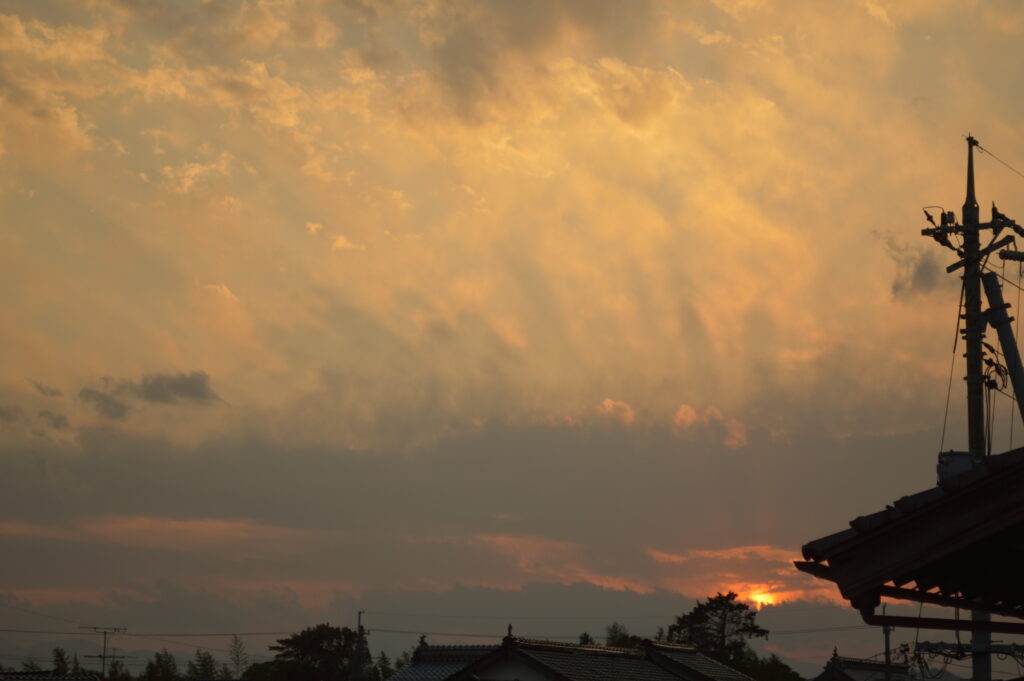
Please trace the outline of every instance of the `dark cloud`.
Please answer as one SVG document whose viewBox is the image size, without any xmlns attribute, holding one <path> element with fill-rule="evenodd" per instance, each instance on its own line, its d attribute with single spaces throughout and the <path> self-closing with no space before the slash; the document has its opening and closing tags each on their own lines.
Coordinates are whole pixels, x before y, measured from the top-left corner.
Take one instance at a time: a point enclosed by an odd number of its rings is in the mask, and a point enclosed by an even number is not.
<svg viewBox="0 0 1024 681">
<path fill-rule="evenodd" d="M 90 404 L 102 415 L 108 418 L 118 420 L 122 420 L 126 418 L 129 410 L 128 404 L 111 394 L 90 388 L 82 388 L 78 394 L 79 400 Z"/>
<path fill-rule="evenodd" d="M 525 635 L 599 634 L 611 620 L 631 616 L 630 629 L 648 636 L 691 602 L 666 590 L 643 594 L 567 581 L 558 557 L 495 552 L 473 537 L 540 538 L 537 551 L 563 543 L 580 548 L 563 559 L 598 574 L 642 576 L 653 567 L 644 547 L 670 552 L 760 544 L 793 547 L 843 526 L 851 517 L 880 508 L 910 490 L 929 486 L 933 468 L 919 457 L 935 439 L 933 431 L 904 438 L 795 439 L 787 444 L 774 443 L 763 433 L 755 433 L 741 454 L 710 442 L 688 443 L 664 429 L 609 426 L 599 428 L 493 424 L 418 452 L 349 452 L 326 446 L 294 446 L 256 428 L 239 437 L 187 446 L 113 429 L 82 429 L 74 443 L 43 442 L 35 453 L 0 448 L 0 515 L 29 525 L 22 536 L 5 538 L 13 554 L 35 559 L 0 564 L 0 581 L 15 591 L 73 585 L 145 594 L 107 599 L 107 611 L 71 602 L 60 613 L 81 621 L 111 621 L 195 631 L 201 623 L 221 630 L 278 631 L 324 620 L 350 621 L 357 610 L 419 615 L 372 622 L 381 629 L 488 632 L 500 615 Z M 77 533 L 78 519 L 165 518 L 174 522 L 201 519 L 244 519 L 247 524 L 309 530 L 312 540 L 288 552 L 281 543 L 254 559 L 214 539 L 190 548 L 125 525 L 127 532 Z M 326 606 L 302 605 L 301 589 L 343 593 L 346 582 L 371 585 L 363 596 L 340 596 Z M 265 583 L 265 589 L 227 603 L 216 591 Z M 411 635 L 374 643 L 399 652 L 416 641 Z M 851 483 L 882 466 L 888 474 L 866 486 Z M 801 619 L 779 616 L 771 627 L 796 630 Z M 446 613 L 445 630 L 422 614 Z M 164 575 L 171 582 L 154 585 L 145 575 Z M 567 633 L 565 616 L 580 616 Z M 81 558 L 72 564 L 58 559 L 71 553 Z M 202 584 L 208 592 L 175 586 Z M 467 614 L 466 622 L 452 620 L 451 614 Z M 810 464 L 806 452 L 820 453 Z"/>
<path fill-rule="evenodd" d="M 203 404 L 222 400 L 211 388 L 209 375 L 204 371 L 198 370 L 186 373 L 162 373 L 146 374 L 138 381 L 125 380 L 117 382 L 104 378 L 102 391 L 92 388 L 83 388 L 79 393 L 79 399 L 93 405 L 102 416 L 115 419 L 125 419 L 130 408 L 127 399 L 131 398 L 154 404 L 165 404 L 194 403 Z"/>
<path fill-rule="evenodd" d="M 32 380 L 31 383 L 40 394 L 46 397 L 58 397 L 64 395 L 60 389 Z"/>
<path fill-rule="evenodd" d="M 18 408 L 14 407 L 0 405 L 0 421 L 8 422 L 12 422 L 20 418 L 21 412 Z"/>
<path fill-rule="evenodd" d="M 908 259 L 900 264 L 900 269 L 892 286 L 893 295 L 898 298 L 916 294 L 928 293 L 936 289 L 945 280 L 942 269 L 935 255 L 927 250 Z"/>
<path fill-rule="evenodd" d="M 934 248 L 915 249 L 890 235 L 884 238 L 890 259 L 895 263 L 897 269 L 891 288 L 894 298 L 901 299 L 916 295 L 927 294 L 939 288 L 952 279 L 943 275 L 944 271 Z M 935 246 L 929 241 L 929 246 Z M 955 257 L 951 252 L 949 257 Z"/>
<path fill-rule="evenodd" d="M 139 383 L 126 385 L 125 389 L 147 402 L 162 404 L 174 404 L 180 401 L 204 403 L 220 399 L 210 386 L 209 374 L 200 370 L 187 373 L 171 374 L 152 374 L 144 375 Z"/>
<path fill-rule="evenodd" d="M 48 410 L 39 411 L 39 416 L 51 429 L 58 430 L 62 430 L 68 428 L 68 420 L 64 414 L 52 412 Z"/>
<path fill-rule="evenodd" d="M 631 3 L 627 13 L 610 0 L 530 0 L 519 2 L 495 1 L 471 4 L 472 9 L 442 13 L 445 21 L 458 17 L 447 25 L 445 38 L 430 48 L 437 65 L 440 79 L 448 89 L 460 114 L 471 119 L 480 116 L 479 104 L 486 98 L 511 96 L 504 84 L 509 58 L 539 62 L 568 30 L 591 37 L 605 56 L 617 55 L 630 50 L 635 39 L 653 19 L 652 4 L 646 1 Z"/>
</svg>

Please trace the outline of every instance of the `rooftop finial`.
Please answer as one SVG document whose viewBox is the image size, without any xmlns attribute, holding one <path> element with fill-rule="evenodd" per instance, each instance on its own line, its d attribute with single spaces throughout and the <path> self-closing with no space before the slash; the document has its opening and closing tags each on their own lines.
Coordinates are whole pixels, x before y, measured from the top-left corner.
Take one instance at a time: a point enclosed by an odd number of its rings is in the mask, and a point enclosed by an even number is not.
<svg viewBox="0 0 1024 681">
<path fill-rule="evenodd" d="M 968 148 L 967 188 L 965 201 L 962 212 L 963 224 L 978 224 L 979 218 L 979 207 L 976 199 L 975 192 L 973 155 L 973 148 L 979 145 L 978 141 L 969 134 L 967 138 Z"/>
</svg>

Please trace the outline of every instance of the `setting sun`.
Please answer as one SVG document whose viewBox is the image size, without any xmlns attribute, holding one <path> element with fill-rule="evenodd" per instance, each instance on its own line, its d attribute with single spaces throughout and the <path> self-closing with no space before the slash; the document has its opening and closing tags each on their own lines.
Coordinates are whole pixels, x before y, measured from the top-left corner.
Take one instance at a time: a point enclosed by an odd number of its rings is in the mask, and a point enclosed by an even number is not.
<svg viewBox="0 0 1024 681">
<path fill-rule="evenodd" d="M 752 604 L 759 610 L 765 606 L 777 605 L 784 602 L 781 594 L 771 592 L 768 588 L 763 585 L 756 585 L 744 590 L 738 591 L 740 600 L 748 602 Z"/>
</svg>

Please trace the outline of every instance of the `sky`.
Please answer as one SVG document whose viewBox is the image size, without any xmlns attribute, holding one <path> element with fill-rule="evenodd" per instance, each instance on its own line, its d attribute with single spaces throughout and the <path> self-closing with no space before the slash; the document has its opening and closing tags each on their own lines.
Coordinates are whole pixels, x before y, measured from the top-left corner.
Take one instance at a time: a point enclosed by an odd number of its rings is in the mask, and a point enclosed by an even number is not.
<svg viewBox="0 0 1024 681">
<path fill-rule="evenodd" d="M 942 436 L 959 281 L 943 271 L 951 255 L 920 235 L 927 204 L 958 211 L 964 196 L 965 135 L 972 132 L 988 151 L 977 158 L 979 203 L 1024 217 L 1021 178 L 1002 163 L 1024 168 L 1020 45 L 1024 7 L 1009 0 L 691 0 L 4 0 L 0 9 L 0 446 L 0 629 L 122 624 L 137 632 L 290 631 L 323 621 L 353 626 L 358 609 L 376 629 L 502 634 L 508 619 L 525 635 L 599 634 L 613 618 L 648 636 L 709 594 L 736 590 L 777 631 L 862 625 L 830 586 L 793 570 L 801 545 L 932 484 L 939 446 L 965 448 L 961 369 L 955 368 L 947 433 Z M 882 650 L 875 629 L 773 636 L 767 647 L 814 671 L 833 650 L 866 656 Z M 3 633 L 0 654 L 12 658 L 53 641 Z M 995 449 L 1013 444 L 1009 404 L 1000 405 Z M 374 644 L 395 652 L 415 643 L 416 635 L 381 632 Z"/>
</svg>

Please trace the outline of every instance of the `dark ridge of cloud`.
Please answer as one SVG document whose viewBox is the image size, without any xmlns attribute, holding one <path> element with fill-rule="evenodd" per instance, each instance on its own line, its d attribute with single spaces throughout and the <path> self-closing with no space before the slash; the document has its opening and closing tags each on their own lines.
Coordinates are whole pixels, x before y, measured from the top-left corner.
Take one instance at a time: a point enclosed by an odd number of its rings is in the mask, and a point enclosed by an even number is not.
<svg viewBox="0 0 1024 681">
<path fill-rule="evenodd" d="M 12 422 L 20 418 L 21 412 L 18 408 L 14 407 L 0 405 L 0 421 L 7 422 Z"/>
<path fill-rule="evenodd" d="M 211 389 L 209 375 L 204 371 L 198 370 L 187 373 L 169 374 L 156 373 L 144 375 L 139 384 L 128 384 L 125 388 L 145 401 L 160 404 L 174 404 L 180 401 L 186 401 L 204 403 L 220 400 L 219 396 Z"/>
<path fill-rule="evenodd" d="M 102 416 L 117 420 L 122 420 L 126 418 L 129 410 L 128 404 L 111 394 L 90 388 L 82 388 L 78 394 L 79 400 L 92 405 Z"/>
<path fill-rule="evenodd" d="M 193 372 L 144 374 L 139 382 L 128 380 L 116 382 L 109 379 L 103 379 L 104 388 L 100 390 L 86 387 L 81 389 L 78 396 L 81 401 L 91 403 L 102 416 L 119 420 L 126 418 L 130 408 L 125 398 L 134 398 L 148 403 L 170 405 L 186 402 L 192 403 L 205 404 L 215 401 L 224 401 L 211 389 L 209 376 L 205 371 L 197 370 Z"/>
<path fill-rule="evenodd" d="M 445 13 L 445 18 L 458 17 L 448 30 L 445 38 L 429 48 L 438 68 L 438 76 L 453 98 L 456 109 L 463 118 L 473 120 L 480 117 L 479 104 L 490 97 L 503 95 L 504 66 L 508 57 L 539 60 L 554 46 L 569 27 L 589 34 L 605 53 L 615 54 L 628 47 L 653 20 L 653 5 L 647 1 L 631 3 L 627 9 L 609 0 L 562 0 L 544 1 L 532 0 L 520 2 L 496 2 L 472 3 L 472 10 Z"/>
<path fill-rule="evenodd" d="M 38 415 L 52 430 L 62 430 L 67 428 L 69 424 L 65 415 L 47 410 L 43 410 L 38 413 Z"/>
<path fill-rule="evenodd" d="M 31 383 L 40 394 L 46 397 L 59 397 L 63 395 L 63 392 L 58 388 L 54 387 L 32 380 Z"/>
<path fill-rule="evenodd" d="M 378 3 L 371 0 L 341 0 L 341 4 L 364 21 L 375 21 L 378 17 L 378 4 L 391 4 L 387 2 Z"/>
</svg>

